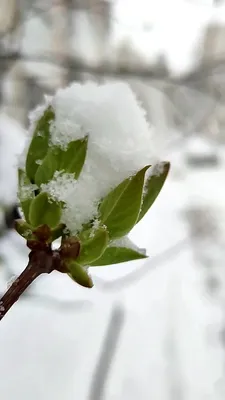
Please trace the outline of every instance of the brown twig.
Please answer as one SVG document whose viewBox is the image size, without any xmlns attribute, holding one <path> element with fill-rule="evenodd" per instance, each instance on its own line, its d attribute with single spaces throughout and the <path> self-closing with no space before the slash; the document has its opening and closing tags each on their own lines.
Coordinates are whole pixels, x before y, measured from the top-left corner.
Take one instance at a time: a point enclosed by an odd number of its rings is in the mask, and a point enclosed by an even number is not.
<svg viewBox="0 0 225 400">
<path fill-rule="evenodd" d="M 49 251 L 31 251 L 29 258 L 29 262 L 27 266 L 24 270 L 19 276 L 12 284 L 0 300 L 0 320 L 4 317 L 9 310 L 16 302 L 33 281 L 43 273 L 51 273 L 55 268 L 55 264 L 56 258 L 51 250 Z"/>
<path fill-rule="evenodd" d="M 34 238 L 27 240 L 27 246 L 31 251 L 29 255 L 29 261 L 27 266 L 21 274 L 12 284 L 0 300 L 0 321 L 5 316 L 8 311 L 35 279 L 37 279 L 41 274 L 45 273 L 49 274 L 54 270 L 63 273 L 68 273 L 67 261 L 71 259 L 74 260 L 78 257 L 80 250 L 80 244 L 77 238 L 71 237 L 63 240 L 61 246 L 58 250 L 52 250 L 51 241 L 49 241 L 52 237 L 52 233 L 50 229 L 47 225 L 43 225 L 33 231 Z"/>
</svg>

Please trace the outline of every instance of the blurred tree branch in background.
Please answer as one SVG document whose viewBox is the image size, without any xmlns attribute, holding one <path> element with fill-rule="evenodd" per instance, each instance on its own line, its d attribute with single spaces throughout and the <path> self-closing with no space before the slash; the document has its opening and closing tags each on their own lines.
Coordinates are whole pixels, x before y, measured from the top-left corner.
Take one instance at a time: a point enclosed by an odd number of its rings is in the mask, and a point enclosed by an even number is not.
<svg viewBox="0 0 225 400">
<path fill-rule="evenodd" d="M 44 63 L 56 65 L 63 68 L 67 68 L 82 73 L 89 73 L 96 76 L 123 78 L 133 77 L 150 80 L 160 80 L 168 83 L 187 86 L 201 82 L 207 79 L 213 83 L 225 83 L 225 54 L 219 58 L 206 60 L 192 71 L 178 76 L 171 76 L 166 69 L 147 67 L 140 62 L 139 68 L 127 65 L 128 66 L 107 62 L 94 66 L 84 62 L 73 56 L 64 55 L 62 52 L 60 57 L 56 57 L 55 52 L 35 56 L 23 55 L 19 52 L 11 52 L 7 53 L 0 53 L 0 70 L 5 71 L 13 62 L 22 61 L 29 63 L 39 63 L 41 67 Z"/>
</svg>

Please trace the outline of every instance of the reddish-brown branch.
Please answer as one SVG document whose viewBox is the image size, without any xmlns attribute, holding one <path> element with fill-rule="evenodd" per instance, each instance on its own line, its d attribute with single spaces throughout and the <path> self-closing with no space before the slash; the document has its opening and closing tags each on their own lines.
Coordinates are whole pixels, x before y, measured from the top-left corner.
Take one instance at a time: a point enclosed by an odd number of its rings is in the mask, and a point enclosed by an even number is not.
<svg viewBox="0 0 225 400">
<path fill-rule="evenodd" d="M 41 251 L 35 252 L 31 251 L 29 258 L 29 262 L 27 266 L 24 270 L 19 276 L 12 284 L 0 300 L 0 320 L 2 319 L 13 305 L 19 298 L 34 280 L 43 273 L 48 273 L 52 272 L 55 268 L 54 257 L 52 251 L 47 252 L 45 251 Z"/>
<path fill-rule="evenodd" d="M 46 241 L 49 239 L 50 232 L 49 228 L 44 225 L 34 232 L 38 240 L 27 240 L 27 247 L 32 250 L 29 255 L 29 262 L 27 266 L 17 279 L 12 284 L 0 300 L 0 321 L 3 318 L 13 305 L 30 285 L 37 277 L 44 273 L 48 274 L 55 270 L 62 273 L 68 273 L 68 268 L 64 260 L 70 258 L 75 259 L 78 257 L 80 250 L 80 244 L 76 238 L 65 239 L 62 244 L 59 250 L 52 250 L 51 244 Z"/>
</svg>

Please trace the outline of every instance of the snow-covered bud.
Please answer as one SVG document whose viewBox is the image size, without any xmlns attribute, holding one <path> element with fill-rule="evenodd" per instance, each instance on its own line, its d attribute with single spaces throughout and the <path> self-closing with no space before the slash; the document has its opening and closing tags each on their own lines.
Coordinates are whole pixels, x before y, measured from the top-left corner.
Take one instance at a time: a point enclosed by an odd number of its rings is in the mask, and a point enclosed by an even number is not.
<svg viewBox="0 0 225 400">
<path fill-rule="evenodd" d="M 75 277 L 79 268 L 85 273 L 87 266 L 112 264 L 147 257 L 142 251 L 132 246 L 116 244 L 118 240 L 125 237 L 150 208 L 161 189 L 169 171 L 169 163 L 159 163 L 158 167 L 151 168 L 151 149 L 152 135 L 143 110 L 138 103 L 130 87 L 122 82 L 100 84 L 92 83 L 79 84 L 75 83 L 64 89 L 59 89 L 53 98 L 47 98 L 45 104 L 31 114 L 31 140 L 24 154 L 24 162 L 19 169 L 19 193 L 20 203 L 26 223 L 30 226 L 32 232 L 44 224 L 64 238 L 73 237 L 80 242 L 80 249 L 70 273 Z"/>
</svg>

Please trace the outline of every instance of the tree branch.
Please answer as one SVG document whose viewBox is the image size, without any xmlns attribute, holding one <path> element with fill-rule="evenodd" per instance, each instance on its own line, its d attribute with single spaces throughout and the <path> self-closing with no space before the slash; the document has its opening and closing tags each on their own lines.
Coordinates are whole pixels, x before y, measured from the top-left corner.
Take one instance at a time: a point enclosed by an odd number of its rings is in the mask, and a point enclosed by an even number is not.
<svg viewBox="0 0 225 400">
<path fill-rule="evenodd" d="M 24 292 L 30 285 L 33 281 L 43 273 L 51 273 L 54 269 L 54 258 L 51 250 L 48 252 L 44 251 L 40 251 L 36 252 L 31 250 L 29 257 L 29 262 L 27 266 L 24 270 L 20 275 L 12 284 L 0 300 L 0 320 L 1 320 Z"/>
<path fill-rule="evenodd" d="M 33 62 L 42 64 L 47 63 L 50 65 L 60 67 L 80 73 L 86 73 L 98 76 L 124 78 L 135 78 L 146 79 L 149 81 L 165 81 L 170 84 L 177 85 L 182 85 L 186 86 L 198 82 L 203 82 L 207 79 L 213 80 L 213 75 L 217 74 L 224 77 L 225 69 L 225 58 L 223 54 L 214 59 L 206 59 L 192 70 L 183 74 L 175 76 L 172 76 L 166 68 L 161 70 L 161 69 L 151 65 L 147 66 L 141 63 L 141 60 L 139 66 L 128 65 L 124 65 L 119 62 L 115 64 L 109 61 L 107 62 L 103 62 L 99 65 L 93 66 L 82 60 L 74 56 L 64 56 L 63 61 L 58 59 L 54 53 L 49 52 L 48 54 L 36 55 L 23 55 L 18 52 L 13 52 L 9 53 L 0 53 L 0 70 L 4 70 L 11 64 L 17 61 L 24 62 Z"/>
</svg>

